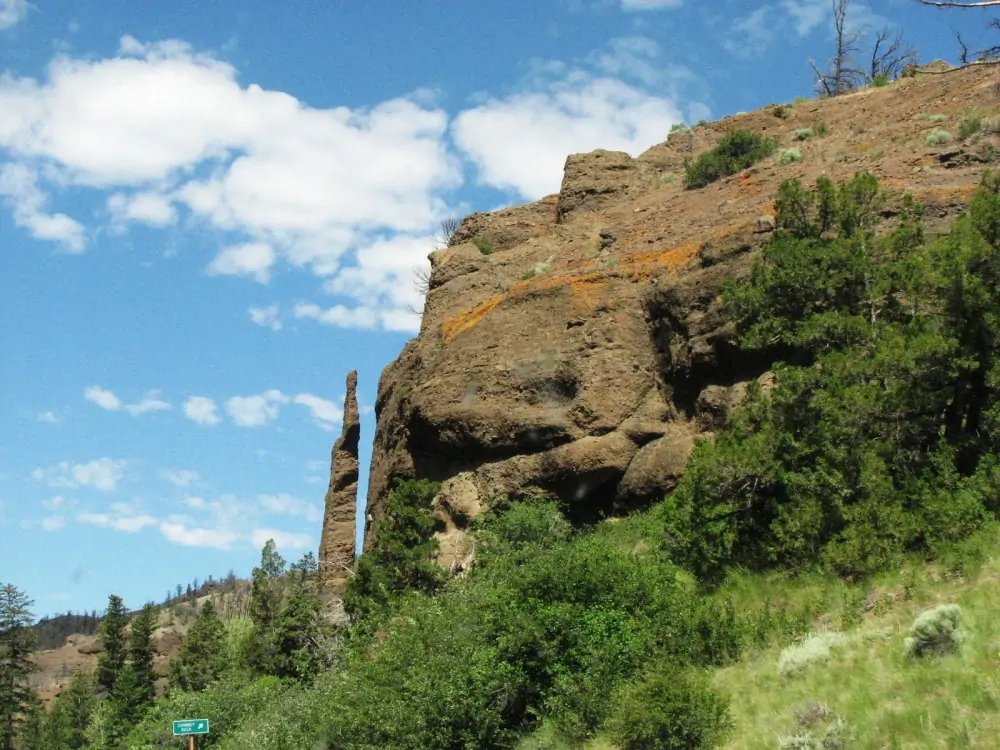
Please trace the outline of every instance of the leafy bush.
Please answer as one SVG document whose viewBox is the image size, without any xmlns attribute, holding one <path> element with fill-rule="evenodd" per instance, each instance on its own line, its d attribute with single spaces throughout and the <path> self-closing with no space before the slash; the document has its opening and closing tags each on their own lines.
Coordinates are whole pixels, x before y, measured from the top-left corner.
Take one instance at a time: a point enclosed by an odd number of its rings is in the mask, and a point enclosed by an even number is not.
<svg viewBox="0 0 1000 750">
<path fill-rule="evenodd" d="M 968 138 L 982 131 L 982 119 L 978 117 L 971 117 L 965 119 L 960 125 L 958 131 L 958 138 L 960 141 Z"/>
<path fill-rule="evenodd" d="M 793 105 L 797 105 L 811 101 L 806 97 L 798 96 L 793 99 Z"/>
<path fill-rule="evenodd" d="M 352 615 L 370 615 L 388 606 L 404 592 L 410 590 L 428 593 L 435 591 L 445 581 L 445 572 L 431 559 L 438 546 L 433 535 L 439 524 L 430 511 L 431 503 L 441 484 L 422 479 L 418 480 L 397 480 L 389 496 L 384 516 L 378 521 L 375 531 L 376 545 L 359 559 L 357 570 L 348 583 L 343 599 L 345 611 Z"/>
<path fill-rule="evenodd" d="M 819 137 L 825 137 L 828 133 L 828 127 L 826 122 L 821 121 L 813 125 L 812 129 L 815 135 Z"/>
<path fill-rule="evenodd" d="M 880 72 L 873 77 L 870 85 L 873 87 L 884 87 L 888 85 L 892 82 L 888 73 L 886 72 Z"/>
<path fill-rule="evenodd" d="M 797 148 L 790 148 L 788 149 L 782 149 L 779 153 L 779 164 L 786 165 L 793 163 L 801 162 L 803 158 L 801 150 Z"/>
<path fill-rule="evenodd" d="M 948 131 L 937 129 L 927 135 L 925 140 L 927 144 L 933 146 L 946 144 L 952 142 L 952 135 Z"/>
<path fill-rule="evenodd" d="M 945 653 L 957 650 L 963 641 L 963 634 L 961 628 L 962 613 L 960 606 L 953 604 L 942 604 L 925 611 L 916 618 L 905 641 L 905 647 L 908 654 L 917 657 L 933 654 Z"/>
<path fill-rule="evenodd" d="M 473 243 L 480 251 L 484 255 L 490 255 L 493 251 L 493 246 L 492 241 L 487 237 L 482 235 L 478 235 L 473 238 Z"/>
<path fill-rule="evenodd" d="M 813 136 L 813 130 L 810 128 L 803 129 L 797 129 L 793 132 L 793 136 L 795 140 L 800 141 L 806 140 Z"/>
<path fill-rule="evenodd" d="M 669 184 L 675 183 L 678 178 L 678 174 L 671 172 L 661 175 L 661 182 Z"/>
<path fill-rule="evenodd" d="M 607 726 L 611 736 L 620 750 L 693 750 L 716 748 L 731 727 L 726 701 L 713 691 L 704 677 L 665 666 L 653 672 L 636 684 L 630 686 L 621 692 L 616 709 Z"/>
<path fill-rule="evenodd" d="M 724 177 L 738 173 L 774 153 L 778 143 L 778 139 L 769 139 L 758 133 L 734 129 L 718 140 L 717 145 L 712 150 L 701 155 L 695 162 L 685 161 L 686 178 L 685 183 L 687 188 L 700 188 Z"/>
<path fill-rule="evenodd" d="M 773 108 L 772 113 L 774 116 L 783 119 L 787 118 L 789 115 L 788 108 L 784 105 L 778 105 Z"/>
</svg>

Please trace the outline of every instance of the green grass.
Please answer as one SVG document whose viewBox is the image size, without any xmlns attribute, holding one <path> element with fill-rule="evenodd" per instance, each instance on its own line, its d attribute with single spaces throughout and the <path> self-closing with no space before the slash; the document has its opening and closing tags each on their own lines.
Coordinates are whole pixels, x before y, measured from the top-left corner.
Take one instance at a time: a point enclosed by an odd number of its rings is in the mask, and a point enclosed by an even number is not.
<svg viewBox="0 0 1000 750">
<path fill-rule="evenodd" d="M 963 120 L 958 129 L 958 140 L 964 140 L 982 131 L 982 118 L 976 117 L 971 117 Z"/>
<path fill-rule="evenodd" d="M 916 120 L 928 120 L 934 122 L 939 122 L 943 121 L 947 119 L 947 115 L 939 114 L 935 114 L 921 113 L 916 115 Z"/>
<path fill-rule="evenodd" d="M 844 719 L 852 734 L 851 748 L 994 748 L 1000 746 L 1000 683 L 993 679 L 1000 664 L 1000 540 L 994 530 L 988 559 L 976 570 L 968 570 L 963 578 L 950 575 L 947 565 L 926 566 L 915 560 L 900 570 L 877 577 L 870 587 L 854 587 L 839 579 L 816 574 L 793 580 L 784 575 L 732 577 L 718 594 L 732 596 L 737 610 L 766 600 L 814 610 L 815 629 L 842 630 L 847 642 L 833 648 L 825 661 L 820 660 L 783 679 L 777 669 L 784 644 L 778 641 L 744 657 L 738 664 L 714 671 L 713 684 L 730 698 L 735 730 L 724 747 L 730 750 L 770 749 L 800 728 L 794 712 L 818 703 Z M 961 605 L 967 637 L 958 654 L 918 659 L 906 656 L 904 641 L 917 614 L 941 602 Z M 868 612 L 860 612 L 858 605 L 865 600 L 879 603 Z M 880 632 L 883 637 L 857 637 Z"/>
<path fill-rule="evenodd" d="M 825 137 L 828 133 L 828 127 L 826 122 L 819 122 L 812 126 L 813 133 L 818 137 Z"/>
<path fill-rule="evenodd" d="M 660 178 L 661 182 L 666 184 L 670 184 L 674 183 L 678 178 L 678 174 L 671 172 L 663 174 Z"/>
<path fill-rule="evenodd" d="M 493 246 L 492 242 L 488 237 L 482 236 L 476 236 L 473 240 L 473 244 L 478 248 L 483 255 L 490 255 L 493 251 Z"/>
</svg>

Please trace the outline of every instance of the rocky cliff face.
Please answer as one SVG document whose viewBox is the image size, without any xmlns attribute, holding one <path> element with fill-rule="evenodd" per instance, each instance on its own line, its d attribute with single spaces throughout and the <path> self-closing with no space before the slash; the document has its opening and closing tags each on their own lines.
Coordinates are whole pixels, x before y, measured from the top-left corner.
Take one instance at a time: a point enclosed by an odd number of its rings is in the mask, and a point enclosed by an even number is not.
<svg viewBox="0 0 1000 750">
<path fill-rule="evenodd" d="M 325 499 L 325 512 L 319 554 L 320 573 L 324 589 L 333 593 L 341 593 L 353 570 L 355 557 L 356 503 L 358 493 L 360 422 L 356 395 L 357 381 L 357 371 L 351 371 L 347 377 L 347 387 L 341 436 L 337 439 L 332 450 L 330 483 Z"/>
<path fill-rule="evenodd" d="M 545 493 L 561 498 L 580 519 L 621 511 L 662 497 L 678 480 L 696 438 L 713 436 L 752 379 L 766 379 L 769 363 L 740 353 L 719 309 L 718 286 L 728 274 L 744 275 L 773 227 L 773 199 L 782 180 L 798 177 L 810 185 L 824 173 L 837 182 L 866 169 L 876 174 L 893 197 L 885 216 L 890 226 L 900 195 L 909 191 L 926 204 L 930 234 L 944 228 L 965 205 L 998 145 L 994 136 L 937 146 L 926 145 L 928 131 L 946 126 L 954 135 L 966 107 L 997 109 L 991 71 L 981 67 L 916 78 L 838 98 L 765 109 L 678 133 L 634 159 L 623 153 L 601 151 L 568 157 L 560 193 L 532 204 L 466 217 L 449 247 L 431 254 L 432 274 L 420 333 L 382 374 L 376 406 L 377 423 L 368 495 L 369 514 L 380 518 L 392 477 L 425 477 L 446 483 L 436 502 L 448 530 L 441 536 L 442 564 L 461 567 L 468 554 L 463 528 L 485 506 L 488 495 Z M 782 166 L 776 157 L 698 191 L 683 189 L 683 161 L 711 148 L 719 136 L 734 127 L 765 133 L 801 150 L 803 161 Z M 828 135 L 799 141 L 793 131 L 826 122 Z M 952 113 L 944 124 L 927 118 L 932 113 Z"/>
</svg>

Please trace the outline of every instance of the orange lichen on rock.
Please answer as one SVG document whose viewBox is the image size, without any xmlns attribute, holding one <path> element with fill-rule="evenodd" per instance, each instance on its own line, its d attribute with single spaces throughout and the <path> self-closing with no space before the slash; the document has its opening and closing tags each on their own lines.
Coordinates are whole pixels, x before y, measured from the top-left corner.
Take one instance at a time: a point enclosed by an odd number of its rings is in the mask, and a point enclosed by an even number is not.
<svg viewBox="0 0 1000 750">
<path fill-rule="evenodd" d="M 498 295 L 483 302 L 471 309 L 445 320 L 442 324 L 442 332 L 446 342 L 450 341 L 460 333 L 473 327 L 484 317 L 503 301 L 506 295 Z"/>
</svg>

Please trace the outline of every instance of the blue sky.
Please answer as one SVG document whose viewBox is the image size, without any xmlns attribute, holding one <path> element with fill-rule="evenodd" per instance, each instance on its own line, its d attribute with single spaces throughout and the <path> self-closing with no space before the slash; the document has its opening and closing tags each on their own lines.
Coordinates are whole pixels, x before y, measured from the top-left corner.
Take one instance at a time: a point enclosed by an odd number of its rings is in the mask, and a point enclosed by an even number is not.
<svg viewBox="0 0 1000 750">
<path fill-rule="evenodd" d="M 806 58 L 829 55 L 829 0 L 712 0 L 510 0 L 379 2 L 184 0 L 150 3 L 116 0 L 88 3 L 0 0 L 0 497 L 0 579 L 29 591 L 38 614 L 103 607 L 112 591 L 134 606 L 207 574 L 249 574 L 264 540 L 273 536 L 289 561 L 317 547 L 331 445 L 339 431 L 345 374 L 357 368 L 362 416 L 362 498 L 370 450 L 378 376 L 420 326 L 414 272 L 426 265 L 440 219 L 533 200 L 558 190 L 565 155 L 601 147 L 641 154 L 677 122 L 710 119 L 813 93 Z M 937 11 L 906 0 L 871 1 L 852 10 L 856 26 L 899 23 L 924 60 L 957 58 L 952 28 L 980 47 L 991 41 L 981 12 Z"/>
</svg>

